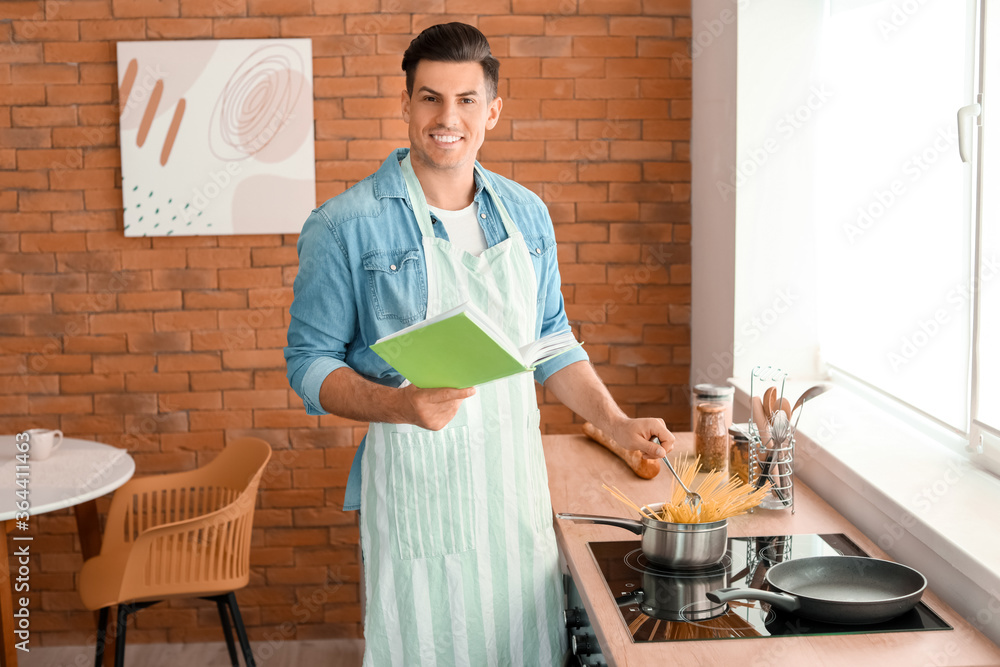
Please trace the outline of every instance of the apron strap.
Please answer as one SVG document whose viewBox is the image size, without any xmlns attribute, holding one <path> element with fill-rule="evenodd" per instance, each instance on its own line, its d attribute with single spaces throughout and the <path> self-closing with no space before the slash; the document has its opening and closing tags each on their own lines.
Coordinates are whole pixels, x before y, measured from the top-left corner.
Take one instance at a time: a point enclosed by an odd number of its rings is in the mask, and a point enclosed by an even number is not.
<svg viewBox="0 0 1000 667">
<path fill-rule="evenodd" d="M 435 238 L 429 209 L 418 179 L 413 170 L 409 152 L 401 163 L 404 180 L 417 222 L 423 237 L 428 238 Z M 483 170 L 477 162 L 475 169 L 479 174 L 487 191 L 492 198 L 498 210 L 508 237 L 512 237 L 520 232 L 487 178 Z"/>
</svg>

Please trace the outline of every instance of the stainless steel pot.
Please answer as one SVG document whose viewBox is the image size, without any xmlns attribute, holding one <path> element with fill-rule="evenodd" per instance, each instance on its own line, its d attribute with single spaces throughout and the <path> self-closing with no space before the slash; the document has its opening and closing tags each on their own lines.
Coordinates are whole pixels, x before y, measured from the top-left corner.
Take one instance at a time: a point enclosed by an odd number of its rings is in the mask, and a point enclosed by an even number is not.
<svg viewBox="0 0 1000 667">
<path fill-rule="evenodd" d="M 927 584 L 925 577 L 917 571 L 899 563 L 872 558 L 849 556 L 821 556 L 795 559 L 776 564 L 767 571 L 766 580 L 777 592 L 752 589 L 725 588 L 707 593 L 708 599 L 714 602 L 724 602 L 735 599 L 762 600 L 782 611 L 794 613 L 813 620 L 842 624 L 869 624 L 883 622 L 907 612 L 918 603 Z"/>
<path fill-rule="evenodd" d="M 614 517 L 559 513 L 557 518 L 586 523 L 609 525 L 623 528 L 641 536 L 641 546 L 643 553 L 648 560 L 658 566 L 674 569 L 696 569 L 719 563 L 726 554 L 728 520 L 697 524 L 684 524 L 661 521 L 644 517 L 639 521 Z M 661 508 L 662 504 L 647 506 L 655 512 Z"/>
</svg>

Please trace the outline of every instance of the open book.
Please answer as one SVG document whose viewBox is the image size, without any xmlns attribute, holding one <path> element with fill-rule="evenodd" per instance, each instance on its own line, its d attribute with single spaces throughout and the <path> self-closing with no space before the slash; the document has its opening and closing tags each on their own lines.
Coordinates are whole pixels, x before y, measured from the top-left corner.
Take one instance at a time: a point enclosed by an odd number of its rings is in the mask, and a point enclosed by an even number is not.
<svg viewBox="0 0 1000 667">
<path fill-rule="evenodd" d="M 538 365 L 582 344 L 577 342 L 571 330 L 550 334 L 519 348 L 485 315 L 470 303 L 466 303 L 380 339 L 370 348 L 414 385 L 423 388 L 466 388 L 522 372 L 532 371 Z"/>
</svg>

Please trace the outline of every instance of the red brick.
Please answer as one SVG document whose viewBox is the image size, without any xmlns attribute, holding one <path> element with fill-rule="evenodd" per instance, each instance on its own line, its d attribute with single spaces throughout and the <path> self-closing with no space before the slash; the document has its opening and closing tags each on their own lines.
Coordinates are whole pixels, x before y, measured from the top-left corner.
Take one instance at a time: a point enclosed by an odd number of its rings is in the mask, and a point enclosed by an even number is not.
<svg viewBox="0 0 1000 667">
<path fill-rule="evenodd" d="M 196 292 L 184 291 L 184 306 L 186 310 L 209 309 L 241 309 L 247 306 L 247 295 L 242 292 Z"/>
<path fill-rule="evenodd" d="M 146 332 L 152 332 L 153 326 L 153 321 L 150 313 L 104 313 L 90 315 L 90 331 L 94 334 L 104 334 Z"/>
<path fill-rule="evenodd" d="M 574 37 L 585 35 L 596 36 L 608 34 L 608 21 L 607 17 L 589 16 L 550 16 L 545 19 L 545 35 L 568 35 Z"/>
<path fill-rule="evenodd" d="M 257 345 L 257 332 L 249 327 L 247 329 L 216 331 L 196 332 L 192 334 L 192 344 L 194 350 L 240 350 L 255 349 Z"/>
<path fill-rule="evenodd" d="M 164 412 L 183 411 L 189 410 L 196 411 L 207 411 L 218 410 L 222 408 L 221 392 L 202 392 L 184 391 L 180 393 L 159 393 L 159 409 Z"/>
<path fill-rule="evenodd" d="M 191 373 L 191 388 L 195 391 L 238 389 L 250 389 L 253 385 L 253 377 L 250 371 L 223 371 L 222 372 L 196 373 Z"/>
<path fill-rule="evenodd" d="M 111 42 L 99 41 L 67 41 L 65 42 L 51 42 L 44 45 L 45 61 L 53 63 L 115 62 L 115 51 Z"/>
<path fill-rule="evenodd" d="M 22 63 L 35 62 L 41 62 L 43 58 L 42 44 L 23 44 L 5 43 L 0 45 L 0 62 Z"/>
<path fill-rule="evenodd" d="M 214 269 L 154 269 L 152 273 L 153 285 L 155 289 L 213 289 L 218 287 L 218 272 Z"/>
<path fill-rule="evenodd" d="M 638 98 L 640 94 L 639 79 L 627 78 L 581 78 L 576 81 L 576 97 L 583 99 L 609 99 Z"/>
<path fill-rule="evenodd" d="M 226 269 L 220 269 L 218 273 L 219 287 L 223 289 L 237 289 L 253 287 L 281 286 L 281 274 L 280 269 L 271 267 L 266 268 Z"/>
<path fill-rule="evenodd" d="M 111 18 L 112 14 L 111 0 L 75 0 L 71 2 L 63 2 L 56 0 L 46 0 L 46 15 L 51 18 L 65 19 Z"/>
<path fill-rule="evenodd" d="M 550 57 L 570 57 L 575 55 L 573 51 L 573 38 L 568 36 L 515 36 L 510 38 L 509 45 L 509 55 L 517 57 L 533 56 Z"/>
<path fill-rule="evenodd" d="M 147 34 L 148 38 L 170 39 L 212 38 L 213 34 L 213 25 L 211 20 L 206 18 L 161 18 L 161 19 L 147 19 Z"/>
<path fill-rule="evenodd" d="M 579 14 L 638 14 L 643 13 L 644 4 L 638 0 L 579 0 Z"/>
<path fill-rule="evenodd" d="M 47 294 L 25 294 L 23 295 L 0 295 L 0 312 L 7 313 L 48 313 L 52 311 L 52 305 L 51 296 Z"/>
<path fill-rule="evenodd" d="M 0 145 L 10 148 L 43 148 L 51 146 L 51 131 L 46 129 L 4 128 L 0 128 Z"/>
<path fill-rule="evenodd" d="M 7 189 L 29 189 L 44 190 L 48 189 L 48 178 L 46 173 L 41 171 L 2 171 L 0 174 L 0 187 Z"/>
<path fill-rule="evenodd" d="M 672 156 L 672 143 L 665 141 L 636 141 L 621 140 L 612 143 L 610 157 L 614 160 L 670 160 Z"/>
<path fill-rule="evenodd" d="M 220 39 L 275 38 L 280 34 L 279 19 L 268 17 L 255 17 L 253 18 L 222 18 L 213 20 L 213 38 Z"/>
<path fill-rule="evenodd" d="M 248 14 L 252 16 L 281 16 L 308 15 L 312 13 L 311 0 L 247 0 Z"/>
<path fill-rule="evenodd" d="M 123 333 L 114 335 L 86 336 L 63 336 L 65 353 L 91 353 L 126 352 L 126 337 Z"/>
<path fill-rule="evenodd" d="M 246 15 L 246 0 L 224 0 L 217 2 L 206 2 L 203 0 L 180 0 L 180 12 L 182 16 L 214 17 L 229 16 L 242 16 Z"/>
<path fill-rule="evenodd" d="M 61 393 L 68 394 L 91 394 L 97 392 L 115 392 L 124 390 L 124 375 L 120 374 L 99 374 L 77 375 L 64 374 L 60 376 L 60 385 Z"/>
<path fill-rule="evenodd" d="M 114 170 L 106 169 L 101 170 L 92 169 L 88 170 L 50 170 L 49 177 L 52 189 L 59 190 L 109 189 L 114 186 Z"/>
<path fill-rule="evenodd" d="M 31 396 L 28 400 L 30 414 L 85 414 L 94 412 L 93 400 L 91 396 Z"/>
<path fill-rule="evenodd" d="M 486 16 L 479 19 L 478 27 L 486 36 L 529 35 L 539 35 L 544 34 L 546 25 L 543 16 Z"/>
<path fill-rule="evenodd" d="M 198 411 L 190 413 L 191 431 L 197 431 L 238 428 L 246 428 L 251 426 L 253 422 L 253 413 L 249 410 L 238 411 L 232 410 L 208 410 L 206 411 Z"/>
<path fill-rule="evenodd" d="M 194 331 L 210 329 L 216 329 L 218 325 L 218 316 L 216 311 L 204 310 L 198 311 L 159 312 L 153 313 L 155 328 L 157 332 L 172 331 Z"/>
<path fill-rule="evenodd" d="M 0 100 L 3 100 L 6 104 L 15 105 L 40 105 L 45 103 L 45 86 L 38 84 L 23 83 L 25 84 L 10 84 L 0 85 Z"/>
<path fill-rule="evenodd" d="M 117 18 L 108 20 L 80 20 L 80 40 L 92 40 L 100 41 L 105 40 L 117 41 L 126 40 L 145 40 L 145 19 L 137 18 Z"/>
<path fill-rule="evenodd" d="M 126 389 L 130 392 L 188 392 L 189 386 L 189 377 L 187 373 L 133 372 L 129 372 L 125 377 Z"/>
<path fill-rule="evenodd" d="M 142 291 L 138 292 L 118 294 L 117 299 L 118 309 L 123 311 L 140 310 L 177 310 L 182 308 L 182 293 L 178 291 Z"/>
<path fill-rule="evenodd" d="M 113 99 L 111 86 L 102 84 L 47 85 L 47 103 L 56 105 L 79 104 L 96 104 L 109 102 Z M 96 137 L 100 140 L 79 144 L 84 146 L 105 145 L 114 145 L 115 139 L 114 125 L 110 124 L 99 123 L 87 129 L 87 138 Z"/>
<path fill-rule="evenodd" d="M 139 414 L 153 414 L 157 413 L 156 395 L 151 393 L 131 393 L 94 394 L 94 412 L 101 414 L 122 414 L 126 415 Z"/>
<path fill-rule="evenodd" d="M 187 250 L 188 267 L 199 268 L 203 267 L 216 268 L 249 267 L 251 254 L 250 249 L 240 248 L 192 248 Z"/>
</svg>

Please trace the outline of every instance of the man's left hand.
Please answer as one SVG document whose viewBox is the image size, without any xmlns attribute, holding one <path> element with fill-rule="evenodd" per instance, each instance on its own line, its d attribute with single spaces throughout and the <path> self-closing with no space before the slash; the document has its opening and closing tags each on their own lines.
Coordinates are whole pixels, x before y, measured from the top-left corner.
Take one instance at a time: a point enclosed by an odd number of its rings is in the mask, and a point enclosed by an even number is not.
<svg viewBox="0 0 1000 667">
<path fill-rule="evenodd" d="M 642 418 L 630 419 L 626 418 L 611 424 L 611 433 L 615 441 L 624 448 L 642 452 L 645 458 L 661 458 L 672 449 L 675 441 L 675 436 L 667 429 L 663 420 L 656 418 Z M 652 441 L 653 436 L 659 439 L 660 446 Z"/>
</svg>

